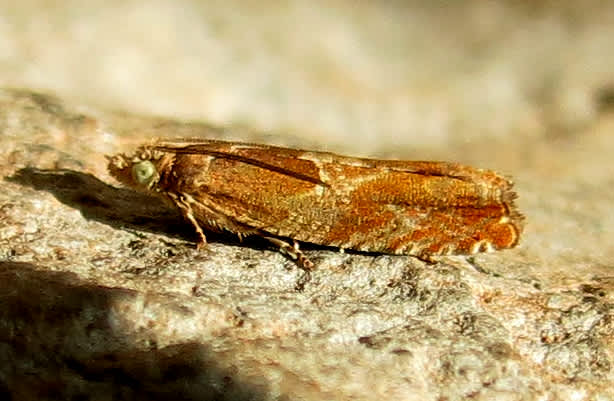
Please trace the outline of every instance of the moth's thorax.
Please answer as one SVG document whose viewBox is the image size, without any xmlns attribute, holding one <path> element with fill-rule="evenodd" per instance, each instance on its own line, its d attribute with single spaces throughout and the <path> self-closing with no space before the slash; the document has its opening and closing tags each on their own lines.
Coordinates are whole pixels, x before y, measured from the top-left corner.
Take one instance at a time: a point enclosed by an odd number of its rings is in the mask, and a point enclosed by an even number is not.
<svg viewBox="0 0 614 401">
<path fill-rule="evenodd" d="M 121 183 L 126 186 L 142 191 L 146 191 L 157 192 L 160 175 L 171 168 L 174 160 L 174 155 L 154 150 L 147 146 L 142 146 L 135 151 L 133 155 L 118 154 L 109 158 L 108 169 L 109 173 Z M 151 166 L 148 172 L 152 175 L 144 182 L 139 182 L 138 175 L 139 167 L 144 166 Z"/>
</svg>

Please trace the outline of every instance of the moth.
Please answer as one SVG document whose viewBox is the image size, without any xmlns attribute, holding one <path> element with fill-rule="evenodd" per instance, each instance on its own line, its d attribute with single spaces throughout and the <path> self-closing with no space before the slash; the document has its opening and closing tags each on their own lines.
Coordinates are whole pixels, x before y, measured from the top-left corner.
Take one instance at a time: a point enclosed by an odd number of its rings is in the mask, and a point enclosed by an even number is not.
<svg viewBox="0 0 614 401">
<path fill-rule="evenodd" d="M 515 247 L 523 229 L 523 217 L 514 204 L 515 195 L 511 181 L 494 172 L 448 162 L 385 160 L 350 157 L 324 152 L 293 149 L 266 145 L 201 139 L 160 140 L 140 146 L 132 155 L 120 154 L 108 158 L 108 169 L 111 175 L 124 185 L 159 196 L 178 209 L 199 235 L 199 248 L 206 244 L 205 231 L 235 233 L 238 237 L 257 236 L 264 238 L 307 269 L 314 265 L 299 248 L 300 242 L 373 253 L 409 255 L 428 260 L 437 255 L 466 255 Z"/>
</svg>

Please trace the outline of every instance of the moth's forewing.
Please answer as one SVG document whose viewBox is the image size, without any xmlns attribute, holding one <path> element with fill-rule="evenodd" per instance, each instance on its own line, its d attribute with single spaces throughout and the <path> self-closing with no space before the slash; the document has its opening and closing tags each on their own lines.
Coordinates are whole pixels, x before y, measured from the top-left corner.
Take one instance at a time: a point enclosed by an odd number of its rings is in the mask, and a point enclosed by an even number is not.
<svg viewBox="0 0 614 401">
<path fill-rule="evenodd" d="M 297 150 L 270 146 L 218 141 L 157 142 L 150 149 L 164 155 L 172 155 L 172 162 L 161 167 L 158 189 L 162 193 L 187 199 L 197 220 L 204 226 L 225 229 L 241 235 L 259 233 L 319 244 L 366 251 L 420 255 L 466 254 L 515 246 L 522 228 L 522 218 L 513 204 L 514 195 L 510 182 L 495 173 L 452 163 L 372 160 L 340 156 L 330 153 Z"/>
</svg>

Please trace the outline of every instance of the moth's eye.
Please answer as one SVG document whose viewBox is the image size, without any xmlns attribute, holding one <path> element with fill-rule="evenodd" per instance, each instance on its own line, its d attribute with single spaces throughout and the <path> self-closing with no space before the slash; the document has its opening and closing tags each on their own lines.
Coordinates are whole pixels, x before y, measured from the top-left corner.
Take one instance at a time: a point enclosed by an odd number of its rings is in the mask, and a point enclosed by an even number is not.
<svg viewBox="0 0 614 401">
<path fill-rule="evenodd" d="M 132 168 L 132 175 L 135 181 L 142 185 L 148 185 L 152 180 L 156 174 L 156 169 L 153 163 L 149 160 L 145 160 L 134 164 Z"/>
</svg>

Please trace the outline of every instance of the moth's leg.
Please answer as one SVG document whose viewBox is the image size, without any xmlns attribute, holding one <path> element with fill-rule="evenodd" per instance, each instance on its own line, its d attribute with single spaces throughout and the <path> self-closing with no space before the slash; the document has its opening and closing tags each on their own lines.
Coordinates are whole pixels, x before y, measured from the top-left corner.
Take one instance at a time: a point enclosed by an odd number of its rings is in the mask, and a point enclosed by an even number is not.
<svg viewBox="0 0 614 401">
<path fill-rule="evenodd" d="M 206 237 L 201 227 L 194 216 L 194 214 L 190 204 L 189 197 L 182 196 L 178 196 L 174 194 L 169 194 L 171 198 L 179 209 L 185 218 L 192 224 L 196 231 L 199 236 L 199 241 L 197 245 L 197 249 L 202 249 L 207 246 L 207 242 Z"/>
<path fill-rule="evenodd" d="M 303 252 L 299 249 L 299 245 L 297 241 L 293 241 L 292 245 L 289 243 L 278 238 L 272 237 L 262 236 L 267 240 L 274 245 L 278 247 L 280 252 L 287 255 L 291 258 L 296 261 L 299 266 L 307 270 L 313 269 L 314 265 Z"/>
<path fill-rule="evenodd" d="M 421 261 L 426 263 L 428 265 L 433 265 L 438 263 L 438 261 L 432 257 L 434 256 L 429 254 L 424 253 L 420 253 L 414 256 Z"/>
<path fill-rule="evenodd" d="M 202 249 L 206 247 L 207 245 L 207 240 L 205 235 L 202 229 L 194 217 L 193 214 L 190 208 L 190 212 L 185 213 L 185 217 L 191 222 L 195 229 L 200 239 L 197 245 L 197 249 Z"/>
</svg>

